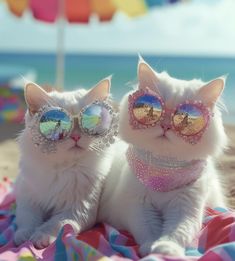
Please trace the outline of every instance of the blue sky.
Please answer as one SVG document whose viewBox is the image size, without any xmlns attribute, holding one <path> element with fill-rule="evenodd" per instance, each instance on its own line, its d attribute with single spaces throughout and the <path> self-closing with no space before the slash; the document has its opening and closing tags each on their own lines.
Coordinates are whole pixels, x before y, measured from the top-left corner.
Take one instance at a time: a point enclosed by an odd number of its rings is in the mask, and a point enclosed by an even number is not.
<svg viewBox="0 0 235 261">
<path fill-rule="evenodd" d="M 235 57 L 235 0 L 195 0 L 185 4 L 173 5 L 150 11 L 147 15 L 134 19 L 130 19 L 121 13 L 117 13 L 112 22 L 106 23 L 98 23 L 94 17 L 88 25 L 77 24 L 73 25 L 67 24 L 65 30 L 65 38 L 66 52 L 118 53 L 149 54 L 190 55 L 229 56 Z M 57 24 L 50 25 L 36 21 L 32 18 L 30 13 L 26 13 L 23 18 L 19 19 L 8 12 L 5 5 L 0 2 L 0 52 L 11 51 L 56 52 L 57 42 Z"/>
<path fill-rule="evenodd" d="M 153 105 L 155 109 L 156 109 L 160 110 L 162 106 L 161 105 L 161 104 L 158 99 L 154 96 L 150 95 L 145 96 L 147 95 L 143 96 L 141 96 L 137 99 L 137 103 L 136 105 L 140 104 L 138 103 L 146 104 L 150 106 Z"/>
<path fill-rule="evenodd" d="M 100 116 L 101 112 L 101 107 L 98 105 L 94 105 L 89 107 L 85 110 L 84 114 L 88 116 Z"/>
</svg>

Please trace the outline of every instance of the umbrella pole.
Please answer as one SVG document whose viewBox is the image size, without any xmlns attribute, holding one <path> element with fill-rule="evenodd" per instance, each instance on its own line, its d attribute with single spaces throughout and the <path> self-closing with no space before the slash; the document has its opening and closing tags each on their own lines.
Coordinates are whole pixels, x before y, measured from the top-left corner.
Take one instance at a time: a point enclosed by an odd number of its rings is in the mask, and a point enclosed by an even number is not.
<svg viewBox="0 0 235 261">
<path fill-rule="evenodd" d="M 60 90 L 63 90 L 64 86 L 65 68 L 65 17 L 64 10 L 65 6 L 64 4 L 64 0 L 59 0 L 59 8 L 57 22 L 57 47 L 56 66 L 56 88 Z"/>
</svg>

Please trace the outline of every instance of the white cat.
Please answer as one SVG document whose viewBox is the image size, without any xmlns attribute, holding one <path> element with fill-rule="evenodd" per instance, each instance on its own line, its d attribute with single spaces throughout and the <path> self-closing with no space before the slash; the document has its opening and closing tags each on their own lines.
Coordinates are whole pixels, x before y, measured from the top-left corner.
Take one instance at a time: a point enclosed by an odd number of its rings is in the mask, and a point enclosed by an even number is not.
<svg viewBox="0 0 235 261">
<path fill-rule="evenodd" d="M 56 136 L 55 129 L 61 129 L 63 119 L 57 123 L 54 129 L 54 138 L 60 141 L 56 142 L 56 149 L 55 153 L 48 151 L 50 147 L 46 142 L 44 145 L 45 139 L 37 140 L 40 146 L 36 148 L 34 134 L 31 129 L 32 125 L 36 134 L 41 131 L 41 127 L 35 119 L 38 111 L 45 105 L 58 106 L 62 108 L 72 115 L 77 117 L 83 107 L 92 103 L 96 100 L 103 100 L 109 97 L 110 79 L 107 78 L 98 83 L 95 87 L 88 91 L 82 89 L 75 91 L 61 93 L 54 91 L 48 93 L 34 83 L 27 83 L 25 90 L 25 97 L 28 107 L 25 119 L 26 126 L 19 138 L 20 152 L 19 175 L 15 185 L 16 201 L 17 205 L 16 212 L 16 219 L 17 229 L 14 240 L 18 246 L 29 238 L 37 248 L 42 248 L 48 246 L 56 237 L 58 232 L 63 225 L 67 223 L 72 225 L 76 233 L 80 232 L 93 226 L 95 223 L 102 184 L 105 177 L 110 168 L 111 156 L 111 148 L 100 150 L 97 144 L 97 137 L 92 137 L 83 133 L 79 124 L 78 118 L 73 119 L 74 125 L 67 139 L 60 139 L 58 135 Z M 46 148 L 46 153 L 42 153 L 42 148 Z M 50 138 L 51 134 L 46 137 Z"/>
<path fill-rule="evenodd" d="M 115 144 L 115 160 L 106 181 L 105 188 L 102 194 L 98 217 L 99 221 L 106 222 L 119 229 L 126 229 L 133 235 L 136 241 L 140 246 L 140 254 L 144 256 L 150 253 L 159 253 L 168 255 L 183 256 L 185 248 L 193 239 L 201 227 L 204 210 L 206 206 L 215 207 L 225 207 L 226 205 L 214 162 L 214 158 L 219 156 L 228 143 L 217 102 L 224 88 L 224 78 L 219 78 L 207 83 L 197 80 L 186 81 L 172 78 L 165 72 L 157 73 L 144 61 L 140 60 L 138 68 L 138 89 L 127 93 L 121 101 L 119 134 L 124 141 Z M 158 114 L 159 100 L 166 113 L 157 123 L 145 127 L 148 122 L 154 121 Z M 198 122 L 193 122 L 194 115 L 190 108 L 197 106 L 199 113 L 203 112 Z M 148 104 L 143 104 L 143 94 L 150 95 L 151 104 L 155 104 L 148 110 Z M 185 107 L 190 113 L 185 113 Z M 201 100 L 203 104 L 195 102 Z M 175 107 L 179 108 L 175 114 Z M 184 130 L 183 124 L 187 124 Z M 160 97 L 157 101 L 155 96 Z M 197 129 L 202 131 L 198 134 Z M 193 133 L 197 135 L 188 135 Z"/>
</svg>

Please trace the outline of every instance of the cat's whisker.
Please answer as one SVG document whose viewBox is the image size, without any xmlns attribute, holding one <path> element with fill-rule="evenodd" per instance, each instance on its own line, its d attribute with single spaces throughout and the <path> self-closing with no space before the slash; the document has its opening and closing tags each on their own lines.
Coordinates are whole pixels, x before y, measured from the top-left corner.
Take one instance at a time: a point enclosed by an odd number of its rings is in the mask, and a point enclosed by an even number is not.
<svg viewBox="0 0 235 261">
<path fill-rule="evenodd" d="M 48 100 L 46 101 L 47 105 L 52 106 L 59 106 L 52 100 Z"/>
<path fill-rule="evenodd" d="M 99 154 L 103 151 L 100 147 L 97 146 L 99 145 L 94 144 L 92 145 L 90 145 L 89 148 L 91 151 L 95 151 L 96 152 Z"/>
<path fill-rule="evenodd" d="M 96 147 L 92 146 L 91 146 L 88 148 L 92 151 L 94 151 L 100 153 L 100 149 Z"/>
<path fill-rule="evenodd" d="M 221 97 L 217 102 L 217 108 L 221 111 L 226 111 L 224 112 L 228 113 L 228 110 L 225 104 L 222 99 Z"/>
</svg>

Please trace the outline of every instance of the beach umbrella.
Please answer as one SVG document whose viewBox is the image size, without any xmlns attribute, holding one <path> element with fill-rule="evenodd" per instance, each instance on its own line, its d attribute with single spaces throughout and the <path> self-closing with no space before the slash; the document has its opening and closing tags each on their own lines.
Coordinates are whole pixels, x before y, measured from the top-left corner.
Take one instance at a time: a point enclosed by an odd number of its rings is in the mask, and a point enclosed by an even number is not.
<svg viewBox="0 0 235 261">
<path fill-rule="evenodd" d="M 185 1 L 186 0 L 6 0 L 9 9 L 15 16 L 21 17 L 24 13 L 27 10 L 31 11 L 35 19 L 42 21 L 51 23 L 57 21 L 58 25 L 57 42 L 57 77 L 56 86 L 62 89 L 64 81 L 64 58 L 65 54 L 64 47 L 64 40 L 65 22 L 66 20 L 71 23 L 88 23 L 91 16 L 96 15 L 101 22 L 110 21 L 115 13 L 115 12 L 119 11 L 124 13 L 130 17 L 134 17 L 142 15 L 146 13 L 152 8 L 168 4 Z"/>
<path fill-rule="evenodd" d="M 173 4 L 179 2 L 184 2 L 187 0 L 6 0 L 10 11 L 17 16 L 22 16 L 24 12 L 28 9 L 32 10 L 33 15 L 36 19 L 48 22 L 53 22 L 60 17 L 61 13 L 69 22 L 88 23 L 89 21 L 89 17 L 93 14 L 97 14 L 101 21 L 108 21 L 112 19 L 113 15 L 116 11 L 121 11 L 125 13 L 129 16 L 136 16 L 141 15 L 147 13 L 149 9 L 158 6 L 162 6 L 168 4 Z"/>
</svg>

